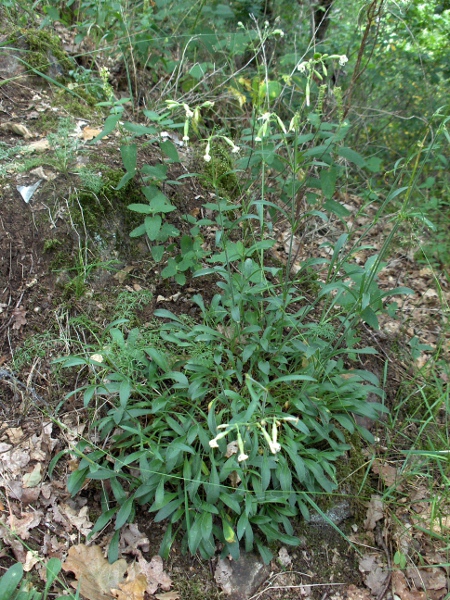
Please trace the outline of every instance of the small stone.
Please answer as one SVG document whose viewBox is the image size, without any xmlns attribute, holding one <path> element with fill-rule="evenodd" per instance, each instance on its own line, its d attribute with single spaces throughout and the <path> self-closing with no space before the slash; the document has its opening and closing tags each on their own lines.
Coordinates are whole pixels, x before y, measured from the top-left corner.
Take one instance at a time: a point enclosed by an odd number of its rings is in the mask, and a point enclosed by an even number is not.
<svg viewBox="0 0 450 600">
<path fill-rule="evenodd" d="M 254 554 L 246 554 L 242 553 L 238 561 L 233 561 L 226 559 L 219 559 L 215 573 L 215 578 L 216 582 L 226 595 L 232 600 L 246 600 L 253 595 L 258 588 L 268 577 L 270 573 L 268 566 L 264 564 L 261 558 Z"/>
</svg>

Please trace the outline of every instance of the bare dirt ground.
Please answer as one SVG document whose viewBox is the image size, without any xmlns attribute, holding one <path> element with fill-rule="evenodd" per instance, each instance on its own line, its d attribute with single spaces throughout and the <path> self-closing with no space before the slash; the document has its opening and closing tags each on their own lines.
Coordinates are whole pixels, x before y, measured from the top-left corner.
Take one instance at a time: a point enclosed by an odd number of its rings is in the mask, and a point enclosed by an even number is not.
<svg viewBox="0 0 450 600">
<path fill-rule="evenodd" d="M 23 562 L 34 581 L 40 582 L 44 572 L 41 561 L 55 556 L 65 561 L 71 547 L 83 546 L 101 510 L 99 488 L 92 484 L 70 499 L 65 480 L 76 465 L 70 454 L 62 458 L 49 476 L 52 458 L 71 447 L 89 429 L 89 415 L 78 396 L 63 400 L 79 383 L 79 374 L 59 368 L 51 361 L 89 343 L 110 321 L 120 293 L 138 294 L 144 290 L 151 292 L 136 308 L 134 318 L 141 324 L 150 320 L 157 303 L 179 313 L 196 315 L 190 298 L 195 292 L 210 298 L 213 284 L 195 281 L 187 292 L 157 277 L 145 243 L 127 238 L 133 224 L 123 216 L 123 208 L 111 185 L 110 207 L 98 216 L 97 233 L 82 220 L 75 222 L 72 211 L 75 192 L 80 189 L 79 164 L 100 164 L 99 171 L 122 169 L 117 139 L 112 135 L 90 147 L 88 129 L 103 125 L 101 114 L 87 121 L 55 105 L 55 90 L 43 80 L 24 76 L 12 57 L 3 57 L 0 69 L 2 80 L 12 80 L 0 87 L 1 149 L 37 144 L 35 151 L 25 154 L 19 148 L 4 159 L 5 171 L 0 180 L 0 488 L 0 566 L 3 571 L 16 560 Z M 419 476 L 413 481 L 404 481 L 399 463 L 383 453 L 383 425 L 376 431 L 381 440 L 370 473 L 374 489 L 396 488 L 396 508 L 388 508 L 376 494 L 343 527 L 354 548 L 330 527 L 304 530 L 299 523 L 302 544 L 296 549 L 277 548 L 278 557 L 269 567 L 266 580 L 251 598 L 348 598 L 352 600 L 389 597 L 417 600 L 427 597 L 439 600 L 447 594 L 447 523 L 439 523 L 434 538 L 410 526 L 420 517 L 425 524 L 431 513 L 431 500 L 425 483 Z M 416 294 L 400 302 L 401 319 L 384 318 L 380 332 L 365 331 L 381 353 L 373 368 L 380 371 L 388 360 L 387 381 L 389 401 L 392 408 L 401 382 L 414 376 L 404 362 L 403 349 L 413 336 L 431 348 L 441 346 L 443 357 L 448 355 L 448 340 L 442 334 L 446 316 L 442 314 L 439 293 L 448 299 L 449 289 L 446 273 L 437 273 L 415 262 L 413 249 L 397 249 L 380 277 L 386 288 L 409 285 Z M 167 600 L 222 596 L 215 580 L 216 562 L 183 555 L 176 545 L 162 570 L 153 565 L 150 591 Z M 134 559 L 150 565 L 164 533 L 164 525 L 153 523 L 145 511 L 137 516 L 135 525 L 123 528 L 120 545 L 121 555 L 130 564 Z M 65 172 L 55 166 L 53 150 L 46 145 L 46 135 L 57 128 L 58 118 L 70 116 L 76 125 L 77 145 L 73 155 L 68 157 Z M 191 179 L 181 189 L 166 190 L 178 208 L 173 221 L 182 228 L 180 215 L 199 211 L 210 192 Z M 340 233 L 337 223 L 320 236 L 302 238 L 297 260 L 318 255 L 324 238 L 334 239 Z M 395 551 L 422 557 L 421 566 L 411 561 L 406 571 L 393 570 Z M 92 536 L 89 544 L 106 549 L 114 531 L 107 529 Z M 27 203 L 16 186 L 32 186 L 38 179 L 42 182 Z M 371 231 L 370 242 L 377 247 L 387 226 L 384 222 Z M 159 159 L 155 149 L 149 145 L 139 156 L 150 165 Z M 360 200 L 356 197 L 342 199 L 355 214 Z M 282 261 L 285 250 L 281 226 L 277 254 Z M 425 349 L 417 358 L 417 367 L 424 367 L 429 355 Z M 36 166 L 20 170 L 28 157 L 35 159 Z M 92 255 L 88 244 L 102 248 L 99 256 Z M 354 223 L 355 227 L 364 226 L 371 214 Z M 188 152 L 184 156 L 187 166 L 190 159 Z M 73 580 L 74 567 L 67 578 Z"/>
</svg>

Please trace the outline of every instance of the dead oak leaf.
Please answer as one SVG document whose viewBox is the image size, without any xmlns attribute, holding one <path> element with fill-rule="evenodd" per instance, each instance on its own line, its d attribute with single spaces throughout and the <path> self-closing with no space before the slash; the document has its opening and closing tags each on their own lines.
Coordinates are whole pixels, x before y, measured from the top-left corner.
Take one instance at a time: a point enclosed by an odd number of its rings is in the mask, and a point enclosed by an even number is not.
<svg viewBox="0 0 450 600">
<path fill-rule="evenodd" d="M 180 598 L 180 594 L 178 592 L 174 591 L 170 591 L 168 592 L 157 594 L 155 594 L 155 598 L 158 600 L 177 600 Z"/>
<path fill-rule="evenodd" d="M 111 589 L 118 589 L 119 585 L 123 580 L 128 567 L 127 563 L 124 559 L 120 559 L 111 564 L 103 557 L 102 551 L 99 546 L 88 546 L 81 544 L 69 549 L 67 560 L 63 563 L 62 567 L 65 571 L 74 573 L 77 581 L 70 584 L 76 589 L 80 584 L 80 593 L 88 600 L 113 600 Z"/>
<path fill-rule="evenodd" d="M 134 563 L 128 569 L 127 577 L 126 581 L 119 584 L 118 589 L 112 589 L 111 592 L 114 597 L 118 600 L 143 600 L 145 592 L 147 588 L 147 580 L 144 574 L 140 572 L 139 566 Z"/>
<path fill-rule="evenodd" d="M 380 497 L 376 495 L 372 495 L 369 504 L 367 512 L 365 521 L 364 522 L 364 526 L 366 530 L 371 530 L 375 529 L 377 522 L 382 519 L 384 515 L 383 510 L 383 505 L 382 501 Z"/>
<path fill-rule="evenodd" d="M 22 518 L 17 518 L 15 515 L 11 513 L 8 520 L 9 522 L 9 526 L 13 534 L 17 535 L 21 540 L 27 540 L 30 535 L 29 530 L 37 527 L 40 523 L 43 516 L 42 511 L 33 511 L 35 512 L 26 513 L 22 514 Z"/>
<path fill-rule="evenodd" d="M 149 563 L 142 557 L 140 557 L 138 563 L 141 571 L 145 576 L 147 580 L 147 586 L 146 590 L 149 595 L 154 594 L 160 585 L 163 590 L 169 590 L 172 585 L 172 582 L 170 578 L 164 571 L 162 558 L 159 556 L 154 556 Z"/>
<path fill-rule="evenodd" d="M 100 134 L 102 130 L 97 128 L 93 128 L 89 126 L 86 126 L 82 131 L 82 136 L 83 140 L 88 141 L 92 140 Z"/>
<path fill-rule="evenodd" d="M 143 552 L 149 552 L 149 539 L 144 534 L 140 532 L 138 527 L 136 524 L 130 523 L 121 530 L 120 547 L 122 549 L 122 553 L 128 554 L 139 555 L 141 547 Z"/>
<path fill-rule="evenodd" d="M 7 132 L 11 132 L 23 137 L 27 139 L 34 137 L 30 130 L 25 126 L 19 123 L 9 122 L 5 122 L 0 125 L 0 130 Z"/>
<path fill-rule="evenodd" d="M 12 326 L 13 329 L 18 330 L 23 326 L 27 324 L 26 315 L 27 311 L 22 307 L 16 307 L 12 312 L 12 317 L 14 321 L 14 322 Z"/>
<path fill-rule="evenodd" d="M 447 579 L 445 571 L 437 567 L 427 568 L 408 567 L 406 571 L 407 576 L 412 580 L 416 588 L 426 590 L 429 596 L 434 598 L 438 597 L 439 598 L 445 596 L 447 592 Z"/>
<path fill-rule="evenodd" d="M 378 460 L 375 460 L 372 465 L 372 471 L 381 478 L 384 484 L 388 487 L 394 486 L 397 480 L 397 469 L 394 467 Z M 401 485 L 396 485 L 397 489 L 401 489 Z"/>
<path fill-rule="evenodd" d="M 400 600 L 426 600 L 426 596 L 425 592 L 414 589 L 410 589 L 406 581 L 404 574 L 400 571 L 397 570 L 392 573 L 392 585 L 394 594 L 400 598 Z"/>
</svg>

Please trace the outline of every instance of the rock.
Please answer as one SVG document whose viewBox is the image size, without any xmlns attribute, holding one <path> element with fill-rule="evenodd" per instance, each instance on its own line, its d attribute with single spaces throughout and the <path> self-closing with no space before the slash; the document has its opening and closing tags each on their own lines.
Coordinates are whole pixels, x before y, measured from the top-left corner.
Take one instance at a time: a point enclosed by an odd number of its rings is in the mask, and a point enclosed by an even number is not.
<svg viewBox="0 0 450 600">
<path fill-rule="evenodd" d="M 225 559 L 219 559 L 215 573 L 215 578 L 216 582 L 227 596 L 232 600 L 246 600 L 251 597 L 268 576 L 270 573 L 269 567 L 265 565 L 260 557 L 254 554 L 247 554 L 241 553 L 240 559 L 236 561 Z"/>
<path fill-rule="evenodd" d="M 350 502 L 348 500 L 344 500 L 337 503 L 324 513 L 326 517 L 325 519 L 321 514 L 315 513 L 311 515 L 310 523 L 311 525 L 326 526 L 330 526 L 330 521 L 336 525 L 338 525 L 345 520 L 351 517 L 353 513 Z"/>
</svg>

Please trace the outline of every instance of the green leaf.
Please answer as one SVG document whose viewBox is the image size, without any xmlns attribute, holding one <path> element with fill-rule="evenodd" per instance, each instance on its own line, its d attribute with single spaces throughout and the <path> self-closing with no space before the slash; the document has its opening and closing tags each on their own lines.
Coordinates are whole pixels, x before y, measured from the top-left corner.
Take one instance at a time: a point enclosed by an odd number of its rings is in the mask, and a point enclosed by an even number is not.
<svg viewBox="0 0 450 600">
<path fill-rule="evenodd" d="M 159 522 L 166 519 L 180 507 L 184 502 L 184 497 L 180 498 L 176 498 L 168 503 L 158 511 L 154 518 L 154 522 Z"/>
<path fill-rule="evenodd" d="M 144 222 L 147 235 L 150 241 L 155 241 L 158 236 L 162 222 L 162 218 L 159 214 L 151 217 L 146 217 Z"/>
<path fill-rule="evenodd" d="M 122 505 L 119 510 L 116 517 L 115 528 L 116 530 L 121 528 L 127 521 L 132 511 L 133 507 L 134 499 L 134 495 L 131 495 Z"/>
<path fill-rule="evenodd" d="M 324 208 L 333 214 L 340 217 L 345 217 L 351 214 L 349 210 L 345 208 L 342 204 L 331 199 L 328 199 L 325 203 Z"/>
<path fill-rule="evenodd" d="M 379 325 L 377 316 L 373 309 L 369 306 L 368 305 L 361 313 L 361 317 L 363 321 L 373 329 L 377 331 L 379 329 Z"/>
<path fill-rule="evenodd" d="M 108 552 L 108 560 L 110 564 L 114 563 L 118 558 L 119 554 L 119 550 L 120 530 L 117 530 L 112 537 L 109 545 Z"/>
<path fill-rule="evenodd" d="M 174 541 L 175 537 L 172 532 L 172 523 L 169 523 L 160 546 L 159 554 L 163 559 L 167 559 L 170 553 L 171 548 Z"/>
<path fill-rule="evenodd" d="M 146 232 L 144 223 L 131 231 L 129 235 L 130 235 L 131 238 L 139 237 L 145 234 Z"/>
<path fill-rule="evenodd" d="M 115 513 L 116 513 L 119 508 L 115 507 L 101 514 L 97 520 L 93 528 L 88 537 L 97 532 L 102 530 L 111 520 Z"/>
<path fill-rule="evenodd" d="M 46 566 L 46 582 L 45 586 L 44 597 L 46 597 L 49 590 L 51 586 L 57 577 L 61 570 L 62 566 L 61 561 L 57 558 L 54 557 L 49 559 Z M 0 592 L 0 598 L 4 598 L 3 597 Z"/>
<path fill-rule="evenodd" d="M 121 114 L 116 114 L 114 115 L 109 115 L 105 121 L 103 129 L 100 134 L 97 135 L 91 142 L 91 144 L 101 139 L 112 132 L 115 128 L 121 117 Z"/>
<path fill-rule="evenodd" d="M 272 561 L 273 555 L 268 548 L 261 543 L 257 538 L 255 541 L 258 550 L 264 563 L 267 565 Z"/>
<path fill-rule="evenodd" d="M 232 543 L 236 541 L 236 537 L 235 532 L 228 520 L 227 518 L 223 517 L 222 520 L 222 525 L 224 538 L 227 543 Z"/>
<path fill-rule="evenodd" d="M 335 167 L 331 167 L 327 170 L 322 169 L 319 177 L 321 185 L 322 191 L 326 199 L 331 199 L 335 192 L 336 182 L 338 173 L 338 169 Z"/>
<path fill-rule="evenodd" d="M 21 563 L 16 563 L 9 568 L 0 579 L 0 598 L 3 600 L 9 600 L 20 582 L 23 576 L 23 567 Z"/>
<path fill-rule="evenodd" d="M 170 140 L 166 140 L 160 143 L 160 147 L 163 153 L 170 159 L 174 162 L 178 162 L 177 163 L 181 162 L 179 157 L 178 152 L 174 144 Z"/>
<path fill-rule="evenodd" d="M 221 493 L 219 499 L 227 506 L 237 514 L 241 514 L 242 507 L 241 506 L 240 502 L 237 501 L 231 494 L 227 493 L 223 493 L 222 495 Z"/>
<path fill-rule="evenodd" d="M 341 145 L 338 149 L 338 155 L 353 163 L 362 168 L 366 166 L 366 162 L 364 158 L 360 154 L 353 150 L 349 148 Z"/>
<path fill-rule="evenodd" d="M 193 524 L 188 531 L 188 545 L 190 552 L 194 555 L 202 539 L 202 515 L 198 515 L 196 519 Z"/>
<path fill-rule="evenodd" d="M 161 275 L 164 279 L 166 279 L 174 276 L 177 272 L 177 266 L 176 262 L 173 258 L 169 258 L 167 266 L 162 270 Z"/>
<path fill-rule="evenodd" d="M 78 469 L 71 474 L 68 479 L 67 483 L 67 487 L 68 491 L 72 496 L 76 495 L 83 485 L 87 478 L 89 470 L 89 466 L 82 469 Z"/>
<path fill-rule="evenodd" d="M 150 127 L 139 124 L 128 122 L 123 123 L 123 129 L 132 133 L 136 136 L 145 135 L 153 135 L 157 134 L 157 129 L 154 127 Z"/>
<path fill-rule="evenodd" d="M 208 512 L 204 511 L 201 517 L 202 521 L 201 525 L 202 533 L 202 539 L 205 541 L 209 539 L 211 535 L 212 531 L 212 516 L 211 512 Z"/>
<path fill-rule="evenodd" d="M 150 251 L 153 259 L 157 264 L 161 261 L 164 254 L 165 250 L 164 246 L 151 246 Z"/>
<path fill-rule="evenodd" d="M 88 364 L 89 361 L 83 358 L 75 357 L 69 357 L 63 361 L 63 366 L 66 367 L 70 367 L 75 366 L 84 365 Z"/>
<path fill-rule="evenodd" d="M 124 380 L 120 383 L 119 392 L 119 396 L 120 404 L 122 407 L 126 407 L 131 391 L 131 385 L 129 381 L 125 380 Z"/>
<path fill-rule="evenodd" d="M 145 349 L 146 354 L 155 362 L 157 366 L 161 368 L 164 372 L 168 372 L 170 370 L 170 366 L 168 360 L 166 356 L 163 352 L 156 349 L 149 347 Z"/>
<path fill-rule="evenodd" d="M 142 214 L 150 214 L 153 212 L 151 208 L 148 204 L 129 204 L 127 208 L 132 211 Z"/>
</svg>

